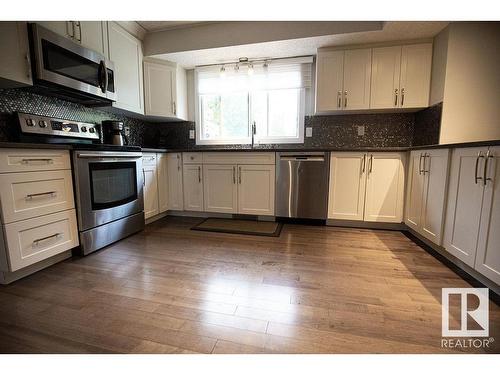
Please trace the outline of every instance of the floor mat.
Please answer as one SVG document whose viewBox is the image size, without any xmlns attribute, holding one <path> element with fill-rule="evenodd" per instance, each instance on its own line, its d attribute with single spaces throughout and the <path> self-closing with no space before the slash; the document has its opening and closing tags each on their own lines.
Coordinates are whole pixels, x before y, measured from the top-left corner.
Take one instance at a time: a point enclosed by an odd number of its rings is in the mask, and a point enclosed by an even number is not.
<svg viewBox="0 0 500 375">
<path fill-rule="evenodd" d="M 195 230 L 217 232 L 238 234 L 253 235 L 266 236 L 279 237 L 282 227 L 282 223 L 265 221 L 246 220 L 238 219 L 208 218 L 190 229 Z"/>
</svg>

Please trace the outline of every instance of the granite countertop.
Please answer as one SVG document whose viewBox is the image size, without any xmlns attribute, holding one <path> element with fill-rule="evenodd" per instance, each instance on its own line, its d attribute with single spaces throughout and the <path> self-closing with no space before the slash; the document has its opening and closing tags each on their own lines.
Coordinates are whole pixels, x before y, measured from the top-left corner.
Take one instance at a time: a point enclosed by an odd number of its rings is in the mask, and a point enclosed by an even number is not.
<svg viewBox="0 0 500 375">
<path fill-rule="evenodd" d="M 363 152 L 401 152 L 414 150 L 433 149 L 467 147 L 476 147 L 499 146 L 500 140 L 494 140 L 490 141 L 482 141 L 447 144 L 401 147 L 364 147 L 308 148 L 301 148 L 295 147 L 289 148 L 285 147 L 273 148 L 258 147 L 254 148 L 235 148 L 213 147 L 189 149 L 175 149 L 142 147 L 138 146 L 127 146 L 127 150 L 131 151 L 154 152 L 156 153 L 169 152 L 239 152 L 243 151 L 250 152 L 317 152 L 340 151 Z M 0 148 L 20 148 L 43 149 L 59 149 L 68 150 L 89 148 L 103 150 L 124 150 L 122 146 L 106 145 L 99 145 L 67 144 L 43 143 L 2 142 L 0 142 Z"/>
</svg>

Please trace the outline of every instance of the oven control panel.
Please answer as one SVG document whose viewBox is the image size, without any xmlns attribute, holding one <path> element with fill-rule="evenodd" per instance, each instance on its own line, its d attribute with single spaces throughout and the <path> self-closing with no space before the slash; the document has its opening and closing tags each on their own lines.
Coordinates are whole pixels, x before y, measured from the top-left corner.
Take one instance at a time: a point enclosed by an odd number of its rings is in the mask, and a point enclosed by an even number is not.
<svg viewBox="0 0 500 375">
<path fill-rule="evenodd" d="M 24 133 L 28 133 L 49 136 L 53 136 L 72 137 L 90 139 L 98 139 L 100 138 L 97 126 L 93 124 L 47 117 L 23 113 L 18 113 L 18 118 L 21 130 Z"/>
</svg>

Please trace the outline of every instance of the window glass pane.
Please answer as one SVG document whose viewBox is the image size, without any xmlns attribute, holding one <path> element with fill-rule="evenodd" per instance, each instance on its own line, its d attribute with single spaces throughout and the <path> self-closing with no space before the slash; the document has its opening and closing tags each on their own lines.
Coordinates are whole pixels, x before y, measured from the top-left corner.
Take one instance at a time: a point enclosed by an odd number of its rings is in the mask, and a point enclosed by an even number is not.
<svg viewBox="0 0 500 375">
<path fill-rule="evenodd" d="M 267 135 L 273 137 L 297 137 L 298 135 L 299 112 L 300 104 L 300 90 L 296 89 L 291 89 L 287 90 L 275 90 L 269 91 L 269 106 L 268 127 L 268 131 Z"/>
<path fill-rule="evenodd" d="M 201 95 L 202 139 L 225 139 L 244 138 L 249 136 L 248 115 L 248 93 L 231 93 L 222 95 Z"/>
<path fill-rule="evenodd" d="M 252 94 L 251 106 L 252 114 L 252 121 L 255 121 L 256 127 L 257 136 L 267 136 L 268 129 L 267 128 L 268 100 L 267 102 L 268 95 L 268 91 L 258 91 L 253 93 Z"/>
</svg>

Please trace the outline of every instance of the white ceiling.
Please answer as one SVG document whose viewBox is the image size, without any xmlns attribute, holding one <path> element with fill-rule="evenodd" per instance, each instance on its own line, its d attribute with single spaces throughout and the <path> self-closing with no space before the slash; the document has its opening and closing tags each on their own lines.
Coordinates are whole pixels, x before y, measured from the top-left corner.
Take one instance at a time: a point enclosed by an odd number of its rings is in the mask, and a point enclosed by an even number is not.
<svg viewBox="0 0 500 375">
<path fill-rule="evenodd" d="M 311 55 L 316 54 L 317 49 L 323 47 L 385 42 L 405 40 L 429 38 L 433 37 L 446 27 L 449 22 L 439 22 L 423 21 L 421 22 L 386 22 L 381 31 L 374 31 L 332 35 L 269 42 L 234 46 L 199 50 L 178 52 L 155 56 L 170 61 L 175 62 L 188 69 L 201 65 L 206 65 L 238 60 L 239 57 L 245 56 L 250 59 L 271 58 Z M 148 27 L 176 27 L 192 27 L 187 22 L 182 24 L 175 22 L 145 22 L 157 24 Z"/>
</svg>

